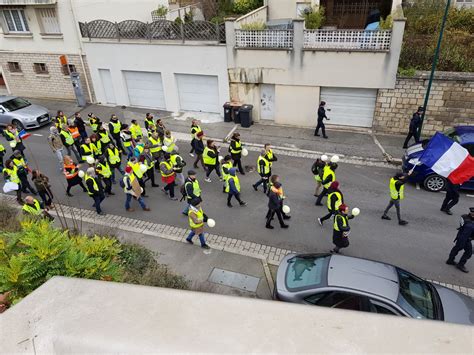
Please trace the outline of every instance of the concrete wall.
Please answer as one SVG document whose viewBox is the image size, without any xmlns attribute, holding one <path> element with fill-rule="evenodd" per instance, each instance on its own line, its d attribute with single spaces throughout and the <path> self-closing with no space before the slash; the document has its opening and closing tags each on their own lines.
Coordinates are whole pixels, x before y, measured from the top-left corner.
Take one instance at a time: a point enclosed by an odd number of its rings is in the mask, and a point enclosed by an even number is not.
<svg viewBox="0 0 474 355">
<path fill-rule="evenodd" d="M 307 3 L 311 6 L 315 6 L 319 5 L 320 1 L 318 0 L 267 0 L 269 11 L 268 16 L 270 20 L 276 19 L 291 18 L 297 18 L 297 3 Z"/>
<path fill-rule="evenodd" d="M 423 134 L 430 135 L 437 131 L 442 131 L 455 125 L 474 125 L 474 73 L 457 73 L 439 72 L 436 76 L 431 91 L 430 99 L 423 127 Z M 413 78 L 402 77 L 397 80 L 395 89 L 391 90 L 384 89 L 379 90 L 377 100 L 373 127 L 377 132 L 403 134 L 408 131 L 409 121 L 419 105 L 423 105 L 429 73 L 419 73 Z"/>
<path fill-rule="evenodd" d="M 229 100 L 229 84 L 227 76 L 227 70 L 226 47 L 221 45 L 189 44 L 140 43 L 131 41 L 126 42 L 106 41 L 89 42 L 85 40 L 84 47 L 91 70 L 93 83 L 96 90 L 98 102 L 106 102 L 102 83 L 97 69 L 110 69 L 117 105 L 129 105 L 129 99 L 122 71 L 127 70 L 137 71 L 160 72 L 162 77 L 166 108 L 170 111 L 179 111 L 180 107 L 175 74 L 194 74 L 218 76 L 219 100 L 222 104 Z"/>
</svg>

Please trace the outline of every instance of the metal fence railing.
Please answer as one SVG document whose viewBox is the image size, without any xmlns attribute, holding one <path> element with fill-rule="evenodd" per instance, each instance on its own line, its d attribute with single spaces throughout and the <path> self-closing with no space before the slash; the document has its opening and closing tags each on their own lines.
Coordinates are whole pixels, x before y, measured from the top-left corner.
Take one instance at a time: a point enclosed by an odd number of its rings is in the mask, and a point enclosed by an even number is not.
<svg viewBox="0 0 474 355">
<path fill-rule="evenodd" d="M 327 30 L 304 30 L 304 49 L 325 49 L 363 51 L 390 51 L 392 31 L 390 30 Z"/>
<path fill-rule="evenodd" d="M 246 48 L 279 49 L 289 49 L 293 48 L 293 30 L 245 30 L 235 29 L 236 48 Z"/>
<path fill-rule="evenodd" d="M 135 20 L 127 20 L 119 22 L 113 22 L 105 20 L 96 20 L 89 22 L 79 22 L 80 31 L 83 38 L 96 39 L 134 39 L 157 40 L 181 40 L 182 42 L 189 41 L 212 41 L 220 43 L 225 43 L 225 24 L 217 24 L 205 21 L 194 21 L 187 23 L 176 23 L 172 21 L 160 20 L 147 23 Z"/>
</svg>

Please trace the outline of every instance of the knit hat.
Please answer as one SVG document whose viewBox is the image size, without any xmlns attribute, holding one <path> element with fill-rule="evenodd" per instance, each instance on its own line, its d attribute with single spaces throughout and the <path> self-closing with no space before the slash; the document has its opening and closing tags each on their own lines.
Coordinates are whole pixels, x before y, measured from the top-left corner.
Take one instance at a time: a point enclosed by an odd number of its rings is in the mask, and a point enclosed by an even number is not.
<svg viewBox="0 0 474 355">
<path fill-rule="evenodd" d="M 132 171 L 132 167 L 128 166 L 126 166 L 125 171 L 127 173 L 131 173 Z"/>
<path fill-rule="evenodd" d="M 333 181 L 330 186 L 330 188 L 335 189 L 339 189 L 339 185 L 340 185 L 338 181 Z"/>
<path fill-rule="evenodd" d="M 197 133 L 196 135 L 197 137 L 201 137 L 205 134 L 201 131 Z"/>
<path fill-rule="evenodd" d="M 346 204 L 342 204 L 339 206 L 339 210 L 340 212 L 344 212 L 348 207 Z"/>
</svg>

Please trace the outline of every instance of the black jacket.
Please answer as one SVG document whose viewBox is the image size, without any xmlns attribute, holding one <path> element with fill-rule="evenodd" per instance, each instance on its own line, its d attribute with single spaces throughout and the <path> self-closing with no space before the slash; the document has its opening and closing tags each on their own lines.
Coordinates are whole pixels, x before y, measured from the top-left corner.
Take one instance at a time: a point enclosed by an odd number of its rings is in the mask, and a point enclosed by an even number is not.
<svg viewBox="0 0 474 355">
<path fill-rule="evenodd" d="M 82 132 L 86 131 L 85 123 L 81 117 L 76 117 L 74 121 L 74 123 L 80 132 Z"/>
<path fill-rule="evenodd" d="M 193 180 L 192 180 L 188 177 L 185 181 L 184 187 L 186 196 L 187 197 L 187 201 L 190 202 L 194 199 L 198 199 L 202 201 L 202 200 L 201 196 L 198 196 L 194 194 L 193 184 Z"/>
<path fill-rule="evenodd" d="M 193 140 L 193 146 L 195 150 L 196 154 L 202 154 L 204 151 L 204 144 L 203 140 L 198 139 L 194 139 L 196 140 Z"/>
<path fill-rule="evenodd" d="M 421 124 L 421 116 L 417 113 L 419 112 L 415 112 L 410 122 L 409 130 L 412 131 L 417 131 Z"/>
<path fill-rule="evenodd" d="M 326 113 L 326 111 L 324 107 L 322 106 L 321 105 L 318 109 L 318 113 L 317 111 L 318 117 L 318 121 L 323 121 L 324 118 L 327 118 L 325 111 Z"/>
<path fill-rule="evenodd" d="M 272 210 L 276 210 L 280 209 L 281 205 L 281 199 L 279 195 L 272 190 L 270 188 L 270 191 L 268 195 L 269 199 L 268 204 L 268 208 Z"/>
</svg>

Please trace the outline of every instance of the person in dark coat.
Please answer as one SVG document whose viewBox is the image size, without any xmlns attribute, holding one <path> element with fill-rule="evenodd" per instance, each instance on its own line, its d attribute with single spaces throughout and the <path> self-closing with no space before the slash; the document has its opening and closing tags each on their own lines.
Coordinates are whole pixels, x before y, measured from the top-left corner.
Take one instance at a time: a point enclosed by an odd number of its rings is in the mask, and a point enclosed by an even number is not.
<svg viewBox="0 0 474 355">
<path fill-rule="evenodd" d="M 404 149 L 406 149 L 410 140 L 412 137 L 415 139 L 415 143 L 419 143 L 420 141 L 420 130 L 422 122 L 421 116 L 424 111 L 424 109 L 421 105 L 415 113 L 414 113 L 409 126 L 409 131 L 403 146 Z"/>
<path fill-rule="evenodd" d="M 446 264 L 450 265 L 454 265 L 461 271 L 468 273 L 468 271 L 465 266 L 466 262 L 471 258 L 472 254 L 472 241 L 474 238 L 474 207 L 470 207 L 470 213 L 462 216 L 460 226 L 456 237 L 454 241 L 456 244 L 452 249 L 446 262 Z M 464 250 L 464 252 L 460 259 L 458 263 L 455 262 L 455 259 L 460 250 Z"/>
<path fill-rule="evenodd" d="M 318 218 L 318 223 L 322 226 L 325 220 L 329 219 L 332 216 L 336 214 L 340 205 L 344 204 L 344 198 L 342 193 L 339 189 L 339 184 L 338 180 L 331 183 L 331 184 L 328 190 L 328 196 L 327 200 L 328 214 L 322 217 Z"/>
<path fill-rule="evenodd" d="M 240 139 L 240 133 L 236 132 L 232 136 L 229 148 L 233 162 L 233 166 L 238 168 L 240 174 L 245 175 L 245 172 L 242 166 L 241 160 L 243 147 L 242 149 L 242 143 Z"/>
<path fill-rule="evenodd" d="M 326 111 L 325 108 L 326 102 L 322 101 L 321 102 L 317 112 L 318 117 L 317 120 L 317 125 L 314 134 L 314 136 L 320 136 L 319 133 L 319 129 L 321 129 L 322 130 L 323 138 L 327 139 L 328 138 L 326 134 L 324 122 L 324 119 L 329 120 L 326 115 Z"/>
<path fill-rule="evenodd" d="M 50 207 L 52 203 L 53 195 L 51 191 L 51 186 L 49 183 L 49 178 L 38 170 L 33 170 L 32 175 L 32 180 L 35 186 L 37 191 L 41 198 L 45 206 L 49 208 Z"/>
<path fill-rule="evenodd" d="M 283 215 L 281 209 L 282 207 L 283 191 L 280 183 L 277 180 L 270 189 L 268 196 L 269 197 L 267 217 L 266 228 L 271 229 L 275 229 L 271 224 L 271 222 L 275 214 L 276 214 L 280 224 L 281 228 L 287 228 L 290 226 L 284 223 Z"/>
<path fill-rule="evenodd" d="M 198 164 L 200 162 L 202 166 L 205 171 L 207 170 L 204 163 L 203 158 L 203 153 L 205 148 L 204 145 L 203 139 L 204 133 L 201 131 L 196 134 L 196 138 L 194 141 L 194 146 L 193 146 L 196 157 L 195 161 L 193 165 L 195 169 L 199 169 Z"/>
<path fill-rule="evenodd" d="M 322 188 L 322 183 L 323 171 L 324 167 L 326 164 L 326 162 L 319 158 L 313 163 L 312 169 L 311 169 L 314 176 L 316 182 L 316 186 L 314 196 L 318 197 L 321 192 Z"/>
<path fill-rule="evenodd" d="M 77 112 L 73 115 L 75 116 L 74 120 L 74 124 L 78 129 L 79 133 L 81 137 L 81 143 L 84 143 L 84 141 L 88 136 L 86 130 L 86 124 L 83 120 L 80 112 Z"/>
<path fill-rule="evenodd" d="M 452 215 L 451 208 L 455 206 L 458 203 L 460 195 L 459 191 L 460 189 L 460 184 L 453 184 L 448 178 L 447 180 L 446 190 L 446 194 L 445 199 L 444 199 L 440 210 L 445 213 L 449 215 Z"/>
<path fill-rule="evenodd" d="M 349 238 L 350 228 L 348 220 L 355 217 L 349 214 L 349 207 L 344 204 L 339 206 L 338 212 L 334 215 L 333 236 L 333 244 L 336 246 L 329 252 L 334 253 L 339 253 L 340 249 L 349 247 Z"/>
</svg>

